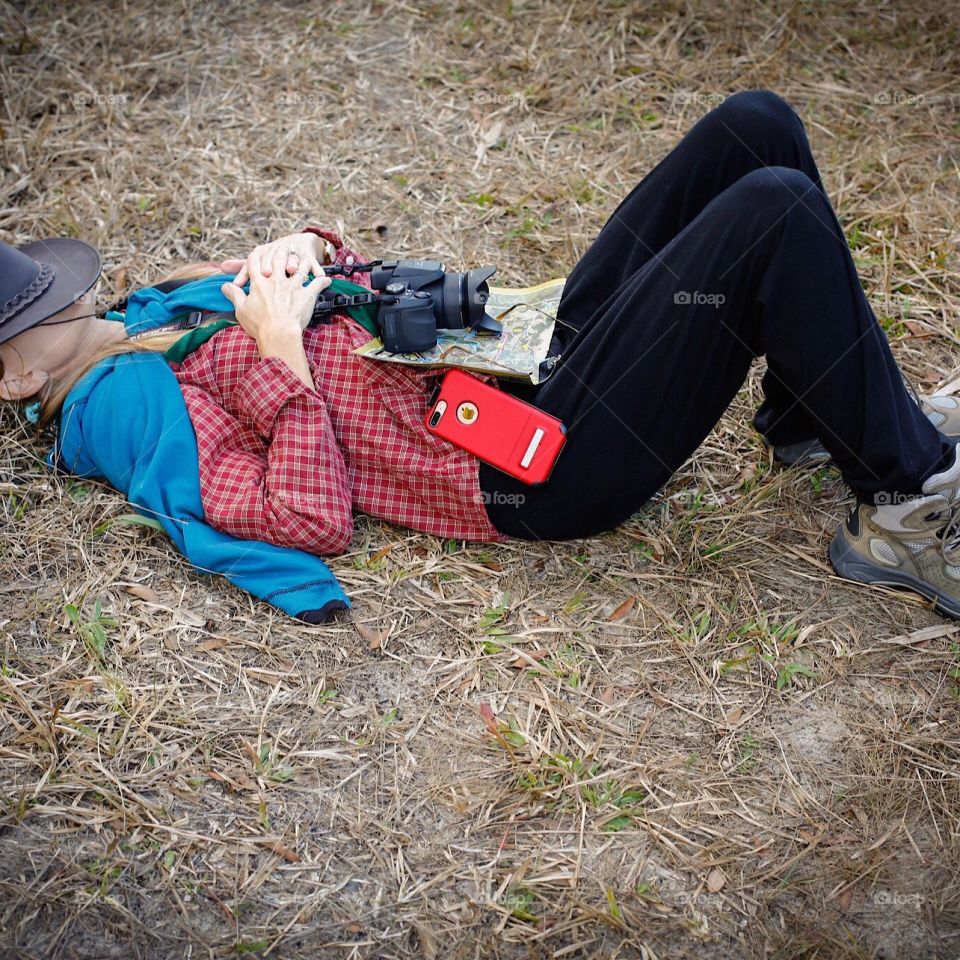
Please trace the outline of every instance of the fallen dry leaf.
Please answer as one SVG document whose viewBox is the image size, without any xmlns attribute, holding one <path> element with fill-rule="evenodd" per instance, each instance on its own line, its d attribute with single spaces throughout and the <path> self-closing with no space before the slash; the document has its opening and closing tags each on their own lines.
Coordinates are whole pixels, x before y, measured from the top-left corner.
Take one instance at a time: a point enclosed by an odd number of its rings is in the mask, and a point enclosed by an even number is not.
<svg viewBox="0 0 960 960">
<path fill-rule="evenodd" d="M 624 618 L 633 608 L 636 602 L 636 597 L 631 595 L 624 600 L 608 617 L 608 622 L 615 622 Z"/>
<path fill-rule="evenodd" d="M 718 867 L 714 867 L 708 873 L 706 881 L 707 890 L 711 893 L 717 893 L 726 885 L 726 877 L 723 871 Z"/>
<path fill-rule="evenodd" d="M 907 320 L 903 322 L 912 337 L 917 338 L 929 337 L 933 334 L 924 328 L 921 324 L 911 320 Z"/>
<path fill-rule="evenodd" d="M 549 655 L 549 650 L 542 648 L 530 651 L 526 651 L 520 656 L 511 661 L 510 666 L 515 669 L 522 669 L 536 666 L 538 661 Z"/>
<path fill-rule="evenodd" d="M 278 840 L 274 840 L 257 838 L 254 842 L 265 847 L 281 857 L 291 863 L 300 863 L 300 858 L 296 853 Z"/>
<path fill-rule="evenodd" d="M 838 833 L 836 834 L 828 834 L 822 841 L 823 846 L 831 847 L 836 846 L 843 846 L 852 845 L 857 843 L 857 837 L 851 833 Z"/>
<path fill-rule="evenodd" d="M 150 587 L 145 584 L 130 584 L 125 587 L 126 592 L 133 596 L 145 601 L 153 603 L 160 603 L 158 594 Z"/>
<path fill-rule="evenodd" d="M 381 645 L 383 637 L 382 632 L 366 624 L 360 623 L 356 623 L 356 628 L 361 637 L 367 642 L 368 649 L 372 650 L 379 649 Z"/>
<path fill-rule="evenodd" d="M 197 645 L 196 650 L 199 652 L 207 652 L 219 649 L 227 646 L 227 641 L 221 638 L 211 638 L 211 639 L 204 641 Z"/>
<path fill-rule="evenodd" d="M 369 563 L 373 564 L 377 562 L 381 559 L 390 554 L 397 545 L 396 543 L 389 543 L 371 556 Z"/>
<path fill-rule="evenodd" d="M 481 717 L 486 727 L 494 734 L 498 734 L 496 717 L 490 705 L 486 703 L 481 703 L 480 708 Z"/>
</svg>

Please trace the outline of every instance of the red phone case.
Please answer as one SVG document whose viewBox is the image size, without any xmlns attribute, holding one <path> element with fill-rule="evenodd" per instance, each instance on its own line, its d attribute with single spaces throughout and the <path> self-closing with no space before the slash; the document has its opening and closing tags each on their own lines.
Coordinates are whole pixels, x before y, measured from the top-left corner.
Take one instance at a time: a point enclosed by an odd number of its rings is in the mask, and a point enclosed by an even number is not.
<svg viewBox="0 0 960 960">
<path fill-rule="evenodd" d="M 445 376 L 426 414 L 425 423 L 431 432 L 466 450 L 485 462 L 530 485 L 543 483 L 549 476 L 566 440 L 566 429 L 560 420 L 509 394 L 501 391 L 460 370 L 451 370 Z"/>
</svg>

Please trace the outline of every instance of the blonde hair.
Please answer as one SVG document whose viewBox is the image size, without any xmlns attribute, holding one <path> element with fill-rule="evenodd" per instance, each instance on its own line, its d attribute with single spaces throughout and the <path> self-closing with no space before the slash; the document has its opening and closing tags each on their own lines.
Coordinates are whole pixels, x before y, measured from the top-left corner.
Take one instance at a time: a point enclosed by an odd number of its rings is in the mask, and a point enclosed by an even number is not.
<svg viewBox="0 0 960 960">
<path fill-rule="evenodd" d="M 107 357 L 134 352 L 165 352 L 184 334 L 181 330 L 148 335 L 132 340 L 122 340 L 105 345 L 96 351 L 76 370 L 67 376 L 49 381 L 40 393 L 40 411 L 37 423 L 39 429 L 43 429 L 53 422 L 70 390 L 98 363 Z M 160 281 L 200 279 L 220 272 L 220 267 L 211 263 L 192 263 L 176 269 Z"/>
</svg>

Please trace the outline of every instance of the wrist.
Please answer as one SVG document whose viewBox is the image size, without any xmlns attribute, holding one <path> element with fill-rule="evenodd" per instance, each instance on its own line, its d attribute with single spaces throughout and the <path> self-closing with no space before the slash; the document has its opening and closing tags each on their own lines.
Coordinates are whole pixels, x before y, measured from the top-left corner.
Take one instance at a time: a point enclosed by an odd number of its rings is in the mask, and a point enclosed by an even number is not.
<svg viewBox="0 0 960 960">
<path fill-rule="evenodd" d="M 262 360 L 277 359 L 285 363 L 304 385 L 313 390 L 315 386 L 303 343 L 303 332 L 299 330 L 291 331 L 284 329 L 270 332 L 257 340 L 259 352 Z"/>
<path fill-rule="evenodd" d="M 302 347 L 303 335 L 303 330 L 298 327 L 273 327 L 259 334 L 256 339 L 257 344 L 260 349 L 261 354 L 286 350 L 293 346 Z"/>
</svg>

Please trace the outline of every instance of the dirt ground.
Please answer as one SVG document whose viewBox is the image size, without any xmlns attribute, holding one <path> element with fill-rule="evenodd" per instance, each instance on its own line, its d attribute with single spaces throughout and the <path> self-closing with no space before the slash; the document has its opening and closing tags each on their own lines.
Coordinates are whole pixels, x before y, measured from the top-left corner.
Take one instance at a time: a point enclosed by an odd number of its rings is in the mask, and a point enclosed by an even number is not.
<svg viewBox="0 0 960 960">
<path fill-rule="evenodd" d="M 221 581 L 192 571 L 160 533 L 125 521 L 132 508 L 106 486 L 51 476 L 42 462 L 48 444 L 9 406 L 0 415 L 0 955 L 14 957 L 173 957 L 950 958 L 960 956 L 960 630 L 910 595 L 843 583 L 831 573 L 825 547 L 851 500 L 835 468 L 778 470 L 749 420 L 761 398 L 758 366 L 715 432 L 655 500 L 614 533 L 581 542 L 468 546 L 361 519 L 352 548 L 331 565 L 356 604 L 351 617 L 326 627 L 303 627 Z M 0 3 L 0 237 L 14 243 L 54 233 L 82 236 L 104 250 L 106 297 L 154 280 L 182 261 L 247 253 L 253 244 L 311 223 L 329 226 L 369 256 L 438 255 L 454 266 L 497 263 L 499 282 L 523 284 L 565 275 L 620 200 L 697 118 L 737 89 L 772 88 L 800 111 L 875 309 L 908 376 L 925 390 L 950 389 L 960 370 L 958 249 L 958 9 L 951 3 L 692 2 L 444 4 L 414 0 L 339 3 Z"/>
</svg>

